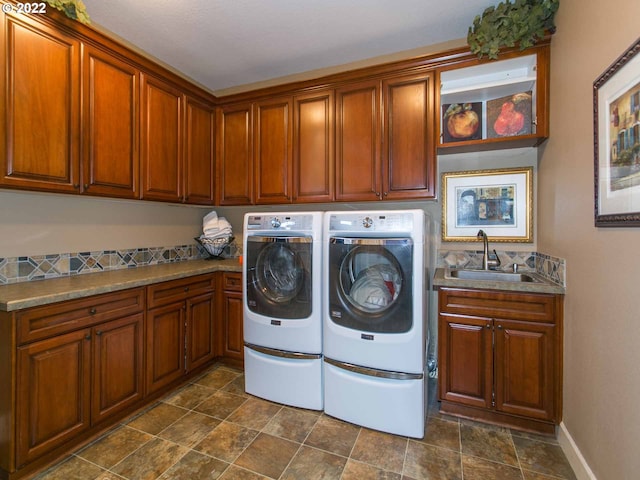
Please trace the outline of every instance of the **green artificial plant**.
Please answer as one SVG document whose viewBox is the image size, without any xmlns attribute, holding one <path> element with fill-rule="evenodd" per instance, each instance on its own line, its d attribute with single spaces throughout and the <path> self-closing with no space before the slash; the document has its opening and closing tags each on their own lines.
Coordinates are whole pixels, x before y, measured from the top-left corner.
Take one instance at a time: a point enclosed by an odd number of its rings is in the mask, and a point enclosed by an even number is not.
<svg viewBox="0 0 640 480">
<path fill-rule="evenodd" d="M 78 21 L 84 24 L 90 24 L 90 19 L 86 11 L 86 8 L 82 0 L 46 0 L 47 3 L 54 8 L 63 12 L 70 18 Z"/>
<path fill-rule="evenodd" d="M 536 41 L 544 37 L 547 31 L 552 34 L 555 30 L 554 17 L 559 7 L 559 0 L 506 0 L 495 6 L 488 7 L 481 15 L 476 16 L 468 32 L 467 41 L 472 53 L 477 53 L 480 59 L 485 55 L 493 59 L 497 58 L 500 47 L 513 47 L 517 44 L 523 50 L 534 45 Z"/>
</svg>

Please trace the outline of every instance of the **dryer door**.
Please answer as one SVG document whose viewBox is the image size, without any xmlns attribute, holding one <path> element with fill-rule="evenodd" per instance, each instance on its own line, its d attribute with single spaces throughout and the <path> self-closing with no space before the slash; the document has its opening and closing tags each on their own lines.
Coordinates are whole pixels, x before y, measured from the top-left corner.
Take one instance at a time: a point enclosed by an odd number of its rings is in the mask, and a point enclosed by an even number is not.
<svg viewBox="0 0 640 480">
<path fill-rule="evenodd" d="M 357 238 L 331 237 L 329 243 L 329 278 L 326 284 L 329 291 L 329 316 L 332 321 L 341 326 L 366 332 L 389 333 L 403 333 L 409 331 L 413 324 L 412 291 L 413 275 L 412 271 L 413 245 L 411 238 Z"/>
<path fill-rule="evenodd" d="M 246 287 L 247 295 L 247 305 L 250 310 L 258 314 L 281 319 L 300 319 L 310 317 L 312 310 L 311 279 L 312 257 L 312 238 L 307 236 L 285 237 L 248 236 L 247 241 L 247 250 L 245 254 L 247 265 Z"/>
</svg>

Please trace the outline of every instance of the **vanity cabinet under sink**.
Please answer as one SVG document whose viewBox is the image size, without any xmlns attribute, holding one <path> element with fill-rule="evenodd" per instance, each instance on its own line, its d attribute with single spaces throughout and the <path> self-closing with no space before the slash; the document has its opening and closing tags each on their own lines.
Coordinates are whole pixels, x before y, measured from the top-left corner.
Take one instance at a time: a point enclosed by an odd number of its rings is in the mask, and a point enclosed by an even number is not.
<svg viewBox="0 0 640 480">
<path fill-rule="evenodd" d="M 440 412 L 551 434 L 561 419 L 562 349 L 562 295 L 461 288 L 439 288 L 439 323 L 438 326 L 439 386 Z"/>
</svg>

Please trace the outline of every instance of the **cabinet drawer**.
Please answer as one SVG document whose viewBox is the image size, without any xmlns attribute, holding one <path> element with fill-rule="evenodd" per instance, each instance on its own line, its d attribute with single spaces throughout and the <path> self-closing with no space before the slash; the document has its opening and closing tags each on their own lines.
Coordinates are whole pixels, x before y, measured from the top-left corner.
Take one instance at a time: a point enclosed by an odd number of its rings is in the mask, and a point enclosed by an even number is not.
<svg viewBox="0 0 640 480">
<path fill-rule="evenodd" d="M 147 306 L 149 309 L 168 304 L 181 301 L 193 296 L 214 291 L 215 283 L 213 273 L 191 277 L 154 284 L 147 287 Z"/>
<path fill-rule="evenodd" d="M 230 291 L 242 291 L 242 274 L 235 272 L 223 272 L 223 289 Z"/>
<path fill-rule="evenodd" d="M 441 312 L 461 315 L 480 316 L 491 318 L 499 318 L 550 323 L 555 323 L 556 296 L 545 294 L 500 292 L 483 290 L 459 289 L 441 288 L 439 295 L 439 308 Z"/>
<path fill-rule="evenodd" d="M 62 302 L 44 306 L 27 309 L 16 314 L 17 322 L 17 338 L 18 344 L 30 342 L 65 333 L 109 320 L 118 318 L 143 311 L 144 305 L 144 288 L 137 288 L 122 291 L 93 296 L 81 299 Z"/>
</svg>

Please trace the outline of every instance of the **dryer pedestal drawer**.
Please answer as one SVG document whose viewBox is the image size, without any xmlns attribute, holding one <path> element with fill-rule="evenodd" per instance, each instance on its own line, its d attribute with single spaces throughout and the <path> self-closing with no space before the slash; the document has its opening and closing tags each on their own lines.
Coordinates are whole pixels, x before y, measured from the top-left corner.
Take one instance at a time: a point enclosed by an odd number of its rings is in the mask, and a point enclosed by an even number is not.
<svg viewBox="0 0 640 480">
<path fill-rule="evenodd" d="M 417 438 L 424 438 L 426 403 L 426 382 L 424 377 L 417 379 L 396 379 L 365 375 L 330 364 L 325 361 L 323 365 L 324 377 L 324 410 L 326 414 L 361 426 L 394 434 Z"/>
</svg>

